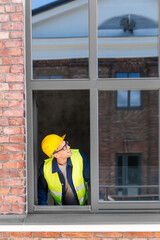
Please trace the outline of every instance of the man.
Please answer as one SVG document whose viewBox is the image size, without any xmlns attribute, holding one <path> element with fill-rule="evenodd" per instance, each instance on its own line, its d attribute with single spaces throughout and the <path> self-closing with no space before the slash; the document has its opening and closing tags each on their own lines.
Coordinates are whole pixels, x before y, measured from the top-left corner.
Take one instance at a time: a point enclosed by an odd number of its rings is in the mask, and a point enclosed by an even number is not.
<svg viewBox="0 0 160 240">
<path fill-rule="evenodd" d="M 47 205 L 47 201 L 48 189 L 56 205 L 83 205 L 87 202 L 87 197 L 88 187 L 90 179 L 90 169 L 89 162 L 87 158 L 84 154 L 79 152 L 76 148 L 71 150 L 68 142 L 64 141 L 65 135 L 61 137 L 55 134 L 51 134 L 46 136 L 43 140 L 41 144 L 43 152 L 49 157 L 45 162 L 41 165 L 40 170 L 38 182 L 38 205 Z"/>
</svg>

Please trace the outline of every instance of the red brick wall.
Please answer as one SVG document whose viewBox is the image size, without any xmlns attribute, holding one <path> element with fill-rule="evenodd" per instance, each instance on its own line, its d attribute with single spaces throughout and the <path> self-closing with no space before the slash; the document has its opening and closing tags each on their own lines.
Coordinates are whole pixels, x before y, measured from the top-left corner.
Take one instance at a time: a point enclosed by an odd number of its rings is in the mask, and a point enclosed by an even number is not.
<svg viewBox="0 0 160 240">
<path fill-rule="evenodd" d="M 120 240 L 124 239 L 125 240 L 149 240 L 151 239 L 155 240 L 159 240 L 160 236 L 160 232 L 4 232 L 0 233 L 0 239 L 7 240 L 24 240 L 22 239 L 29 240 L 56 240 L 92 240 L 90 239 L 99 240 Z"/>
<path fill-rule="evenodd" d="M 25 210 L 25 189 L 26 185 L 25 158 L 25 120 L 24 116 L 25 110 L 25 94 L 24 71 L 24 13 L 23 0 L 0 0 L 0 23 L 1 21 L 0 30 L 0 73 L 0 214 L 24 214 Z"/>
</svg>

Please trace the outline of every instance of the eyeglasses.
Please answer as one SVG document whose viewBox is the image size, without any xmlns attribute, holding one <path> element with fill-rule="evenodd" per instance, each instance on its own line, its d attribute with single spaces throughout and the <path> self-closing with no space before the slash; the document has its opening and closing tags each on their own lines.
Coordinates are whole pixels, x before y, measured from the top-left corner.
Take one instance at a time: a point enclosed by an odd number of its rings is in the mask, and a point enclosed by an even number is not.
<svg viewBox="0 0 160 240">
<path fill-rule="evenodd" d="M 65 141 L 65 145 L 62 147 L 63 148 L 57 151 L 55 149 L 54 153 L 57 153 L 63 150 L 66 151 L 67 150 L 67 146 L 69 146 L 69 142 L 67 141 Z"/>
</svg>

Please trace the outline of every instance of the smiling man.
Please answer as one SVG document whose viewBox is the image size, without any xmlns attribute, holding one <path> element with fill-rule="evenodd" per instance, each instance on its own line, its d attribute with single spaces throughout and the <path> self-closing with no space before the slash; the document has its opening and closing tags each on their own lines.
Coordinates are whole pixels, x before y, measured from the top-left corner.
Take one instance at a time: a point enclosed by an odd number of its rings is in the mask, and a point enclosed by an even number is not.
<svg viewBox="0 0 160 240">
<path fill-rule="evenodd" d="M 90 179 L 90 169 L 89 162 L 86 156 L 77 149 L 70 149 L 69 143 L 64 140 L 66 135 L 64 135 L 61 137 L 55 134 L 51 134 L 46 136 L 43 140 L 41 144 L 43 152 L 49 157 L 40 167 L 38 183 L 38 205 L 47 205 L 48 189 L 54 201 L 55 205 L 83 205 L 86 203 L 88 194 L 88 187 Z"/>
</svg>

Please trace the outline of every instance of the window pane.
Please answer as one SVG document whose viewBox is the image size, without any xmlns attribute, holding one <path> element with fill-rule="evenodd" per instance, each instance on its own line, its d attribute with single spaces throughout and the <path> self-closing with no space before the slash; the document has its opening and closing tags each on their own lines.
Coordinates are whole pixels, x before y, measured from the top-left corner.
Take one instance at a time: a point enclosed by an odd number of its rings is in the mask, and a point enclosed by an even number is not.
<svg viewBox="0 0 160 240">
<path fill-rule="evenodd" d="M 132 90 L 134 91 L 130 91 L 130 106 L 133 107 L 140 107 L 141 105 L 141 91 L 137 90 Z"/>
<path fill-rule="evenodd" d="M 89 91 L 85 90 L 57 90 L 53 91 L 34 91 L 34 102 L 36 106 L 36 109 L 34 109 L 34 117 L 35 121 L 34 132 L 35 139 L 34 140 L 34 157 L 36 173 L 35 176 L 35 190 L 37 185 L 37 180 L 38 170 L 40 166 L 44 161 L 47 157 L 42 151 L 41 146 L 41 142 L 46 135 L 51 134 L 57 134 L 60 136 L 66 135 L 65 139 L 69 142 L 71 149 L 78 149 L 87 156 L 88 159 L 90 159 L 90 136 L 89 101 Z M 49 198 L 48 204 L 53 206 L 53 199 Z M 37 204 L 37 193 L 35 193 L 35 204 Z"/>
<path fill-rule="evenodd" d="M 131 76 L 134 77 L 158 77 L 158 0 L 134 0 L 136 1 L 128 0 L 98 0 L 98 70 L 98 74 L 100 78 L 115 78 L 117 72 L 127 73 L 132 72 L 138 72 L 141 74 L 138 76 Z"/>
<path fill-rule="evenodd" d="M 117 107 L 128 107 L 128 91 L 117 91 Z"/>
<path fill-rule="evenodd" d="M 43 75 L 46 79 L 59 79 L 88 78 L 88 9 L 88 0 L 78 1 L 70 1 L 66 0 L 62 1 L 60 0 L 54 1 L 46 0 L 48 1 L 32 0 L 32 49 L 33 71 L 33 78 L 36 79 Z"/>
<path fill-rule="evenodd" d="M 152 201 L 159 199 L 159 180 L 158 146 L 158 91 L 154 90 L 150 91 L 141 91 L 141 100 L 142 104 L 141 108 L 136 109 L 117 109 L 116 104 L 116 97 L 117 91 L 99 91 L 99 201 Z"/>
</svg>

